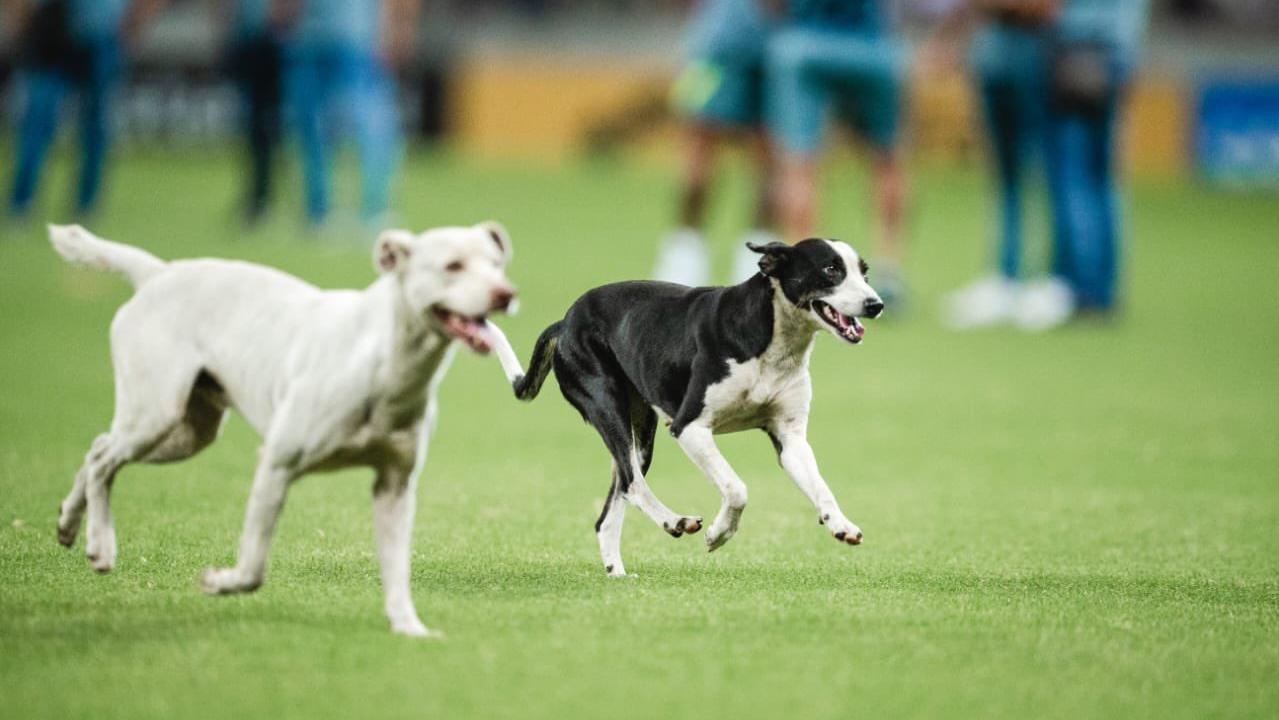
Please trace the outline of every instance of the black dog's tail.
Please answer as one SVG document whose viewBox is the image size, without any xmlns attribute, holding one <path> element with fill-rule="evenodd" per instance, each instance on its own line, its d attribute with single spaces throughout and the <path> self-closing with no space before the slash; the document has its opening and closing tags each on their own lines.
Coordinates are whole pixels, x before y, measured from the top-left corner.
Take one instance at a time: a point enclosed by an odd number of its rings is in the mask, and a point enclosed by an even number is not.
<svg viewBox="0 0 1279 720">
<path fill-rule="evenodd" d="M 530 361 L 527 373 L 513 381 L 513 387 L 516 398 L 522 401 L 530 401 L 536 398 L 552 367 L 553 358 L 563 325 L 563 321 L 557 321 L 544 330 L 537 340 Z"/>
</svg>

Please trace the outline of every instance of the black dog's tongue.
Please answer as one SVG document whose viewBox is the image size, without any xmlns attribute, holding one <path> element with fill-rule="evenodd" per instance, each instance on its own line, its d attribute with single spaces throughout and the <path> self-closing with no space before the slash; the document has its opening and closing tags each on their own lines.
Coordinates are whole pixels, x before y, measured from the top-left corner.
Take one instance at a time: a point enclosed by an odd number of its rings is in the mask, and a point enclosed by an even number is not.
<svg viewBox="0 0 1279 720">
<path fill-rule="evenodd" d="M 851 327 L 855 336 L 859 338 L 863 337 L 865 333 L 865 327 L 854 317 L 849 319 L 851 320 Z"/>
</svg>

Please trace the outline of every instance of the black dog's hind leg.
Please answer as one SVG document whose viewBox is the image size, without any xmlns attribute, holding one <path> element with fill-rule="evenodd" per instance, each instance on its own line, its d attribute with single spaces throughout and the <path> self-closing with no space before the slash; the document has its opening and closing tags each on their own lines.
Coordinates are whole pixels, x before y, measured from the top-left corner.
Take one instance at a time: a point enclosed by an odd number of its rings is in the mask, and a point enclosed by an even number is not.
<svg viewBox="0 0 1279 720">
<path fill-rule="evenodd" d="M 626 377 L 595 365 L 601 371 L 587 374 L 580 370 L 593 364 L 577 363 L 578 374 L 557 373 L 563 393 L 597 431 L 612 456 L 613 464 L 610 490 L 603 509 L 595 525 L 603 563 L 609 575 L 625 575 L 620 546 L 625 506 L 624 501 L 630 501 L 669 531 L 676 528 L 680 534 L 700 529 L 701 519 L 680 516 L 664 506 L 650 491 L 643 479 L 641 454 L 633 424 L 635 419 L 644 420 L 643 414 L 632 415 L 632 406 L 639 400 Z M 647 438 L 649 447 L 648 455 L 651 461 L 651 438 Z"/>
<path fill-rule="evenodd" d="M 672 511 L 658 499 L 645 480 L 652 462 L 657 424 L 657 414 L 643 402 L 642 398 L 636 394 L 631 396 L 631 424 L 634 441 L 638 456 L 638 466 L 633 476 L 627 498 L 632 504 L 639 508 L 672 537 L 678 538 L 687 533 L 691 534 L 699 531 L 703 525 L 701 517 L 681 515 Z"/>
<path fill-rule="evenodd" d="M 619 550 L 625 507 L 625 495 L 629 491 L 638 463 L 630 422 L 629 399 L 632 391 L 627 380 L 616 370 L 608 367 L 596 353 L 584 352 L 571 359 L 557 358 L 556 373 L 563 395 L 598 432 L 613 459 L 609 493 L 595 526 L 603 563 L 609 575 L 626 575 Z"/>
</svg>

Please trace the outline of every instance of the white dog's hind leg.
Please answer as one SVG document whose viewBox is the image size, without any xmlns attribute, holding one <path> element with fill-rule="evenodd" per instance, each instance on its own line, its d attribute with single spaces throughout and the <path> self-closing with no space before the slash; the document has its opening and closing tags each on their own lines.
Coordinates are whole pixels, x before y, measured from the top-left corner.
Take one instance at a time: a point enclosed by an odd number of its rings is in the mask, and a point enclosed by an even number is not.
<svg viewBox="0 0 1279 720">
<path fill-rule="evenodd" d="M 376 542 L 385 597 L 385 608 L 393 632 L 411 636 L 424 637 L 439 634 L 429 630 L 419 619 L 411 595 L 410 582 L 411 538 L 416 500 L 416 473 L 406 473 L 396 470 L 381 470 L 374 486 L 373 508 Z"/>
<path fill-rule="evenodd" d="M 862 531 L 844 515 L 831 491 L 819 471 L 815 456 L 802 430 L 791 429 L 778 432 L 774 437 L 782 467 L 817 509 L 819 519 L 837 540 L 852 545 L 861 544 L 863 537 Z"/>
<path fill-rule="evenodd" d="M 112 434 L 108 433 L 96 439 L 82 469 L 85 505 L 87 511 L 86 556 L 93 569 L 101 573 L 109 572 L 114 566 L 117 553 L 116 537 L 110 509 L 109 495 L 116 475 L 120 468 L 132 459 L 126 447 Z"/>
<path fill-rule="evenodd" d="M 707 530 L 706 543 L 710 551 L 716 550 L 729 540 L 737 530 L 740 518 L 747 502 L 747 488 L 720 452 L 714 441 L 711 430 L 701 425 L 692 424 L 685 427 L 678 438 L 678 443 L 688 456 L 720 491 L 722 498 L 721 508 Z"/>
<path fill-rule="evenodd" d="M 236 566 L 229 568 L 208 568 L 200 578 L 203 590 L 211 595 L 255 591 L 263 583 L 270 543 L 289 485 L 296 476 L 293 470 L 279 463 L 269 448 L 264 448 L 255 476 L 246 512 Z"/>
<path fill-rule="evenodd" d="M 75 477 L 71 490 L 59 506 L 58 535 L 58 542 L 68 548 L 72 546 L 80 528 L 87 505 L 87 483 L 95 458 L 100 455 L 109 439 L 109 434 L 103 434 L 94 439 L 90 450 Z"/>
</svg>

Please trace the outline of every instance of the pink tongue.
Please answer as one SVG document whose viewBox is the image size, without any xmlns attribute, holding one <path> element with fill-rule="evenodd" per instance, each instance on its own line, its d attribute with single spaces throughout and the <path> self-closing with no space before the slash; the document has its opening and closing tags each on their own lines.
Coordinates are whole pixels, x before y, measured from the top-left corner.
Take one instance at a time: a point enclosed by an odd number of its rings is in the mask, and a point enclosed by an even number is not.
<svg viewBox="0 0 1279 720">
<path fill-rule="evenodd" d="M 854 319 L 852 325 L 855 336 L 861 338 L 864 334 L 865 328 L 861 325 Z"/>
<path fill-rule="evenodd" d="M 486 353 L 492 348 L 487 335 L 487 331 L 483 323 L 454 314 L 448 314 L 446 321 L 446 325 L 456 336 L 470 347 L 474 352 Z"/>
</svg>

